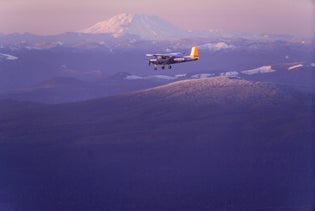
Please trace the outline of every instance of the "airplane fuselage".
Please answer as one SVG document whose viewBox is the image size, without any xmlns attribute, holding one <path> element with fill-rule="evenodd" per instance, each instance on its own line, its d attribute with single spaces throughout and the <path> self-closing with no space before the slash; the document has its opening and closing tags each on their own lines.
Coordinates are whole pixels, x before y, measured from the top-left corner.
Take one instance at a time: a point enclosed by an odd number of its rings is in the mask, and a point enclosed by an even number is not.
<svg viewBox="0 0 315 211">
<path fill-rule="evenodd" d="M 188 56 L 183 56 L 182 53 L 176 52 L 178 53 L 159 54 L 147 54 L 147 56 L 154 56 L 154 58 L 149 59 L 149 65 L 152 64 L 154 65 L 154 69 L 156 70 L 158 65 L 160 65 L 163 70 L 165 67 L 165 65 L 168 65 L 168 69 L 171 69 L 171 64 L 181 63 L 186 62 L 194 61 L 198 60 L 199 56 L 198 55 L 198 51 L 197 47 L 192 47 L 191 54 Z"/>
<path fill-rule="evenodd" d="M 170 59 L 166 58 L 163 58 L 163 56 L 157 56 L 157 58 L 150 59 L 150 63 L 154 64 L 155 65 L 166 65 L 180 63 L 192 61 L 198 60 L 198 58 L 192 58 L 189 56 L 182 57 L 168 58 Z"/>
</svg>

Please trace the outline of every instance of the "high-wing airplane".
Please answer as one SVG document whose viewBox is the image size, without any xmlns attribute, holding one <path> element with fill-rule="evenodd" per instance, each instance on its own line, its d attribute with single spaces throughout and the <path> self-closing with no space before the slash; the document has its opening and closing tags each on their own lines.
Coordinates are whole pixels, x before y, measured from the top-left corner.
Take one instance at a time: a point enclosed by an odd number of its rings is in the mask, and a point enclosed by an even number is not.
<svg viewBox="0 0 315 211">
<path fill-rule="evenodd" d="M 186 56 L 185 56 L 181 53 L 180 52 L 163 54 L 146 54 L 146 56 L 151 57 L 156 57 L 154 58 L 149 59 L 149 66 L 151 63 L 154 64 L 154 70 L 157 70 L 158 65 L 161 65 L 161 69 L 165 69 L 165 65 L 168 65 L 168 69 L 170 69 L 172 68 L 171 64 L 173 64 L 185 62 L 194 61 L 198 60 L 199 56 L 198 49 L 197 47 L 192 47 L 190 55 Z"/>
</svg>

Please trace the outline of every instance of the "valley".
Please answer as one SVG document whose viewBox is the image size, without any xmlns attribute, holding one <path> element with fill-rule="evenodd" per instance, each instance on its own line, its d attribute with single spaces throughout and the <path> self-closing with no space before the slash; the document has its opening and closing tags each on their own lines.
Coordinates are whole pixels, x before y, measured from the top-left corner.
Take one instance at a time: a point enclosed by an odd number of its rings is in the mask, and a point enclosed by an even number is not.
<svg viewBox="0 0 315 211">
<path fill-rule="evenodd" d="M 54 105 L 1 101 L 0 135 L 1 139 L 2 181 L 2 204 L 14 210 L 19 210 L 23 206 L 33 210 L 52 209 L 100 210 L 107 209 L 122 210 L 129 209 L 145 210 L 155 207 L 163 210 L 218 209 L 250 210 L 259 208 L 284 209 L 308 209 L 314 202 L 313 164 L 314 144 L 314 106 L 313 95 L 303 94 L 297 90 L 272 84 L 219 77 L 179 81 L 171 84 L 128 94 L 83 102 Z M 19 179 L 23 174 L 23 180 Z"/>
</svg>

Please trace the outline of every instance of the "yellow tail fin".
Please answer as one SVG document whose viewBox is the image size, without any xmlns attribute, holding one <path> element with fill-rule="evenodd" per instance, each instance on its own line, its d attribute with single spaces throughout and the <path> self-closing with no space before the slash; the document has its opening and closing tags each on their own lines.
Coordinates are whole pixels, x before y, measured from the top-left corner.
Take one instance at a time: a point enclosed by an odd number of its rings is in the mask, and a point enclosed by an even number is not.
<svg viewBox="0 0 315 211">
<path fill-rule="evenodd" d="M 192 47 L 190 57 L 195 58 L 199 58 L 198 48 L 196 47 Z"/>
</svg>

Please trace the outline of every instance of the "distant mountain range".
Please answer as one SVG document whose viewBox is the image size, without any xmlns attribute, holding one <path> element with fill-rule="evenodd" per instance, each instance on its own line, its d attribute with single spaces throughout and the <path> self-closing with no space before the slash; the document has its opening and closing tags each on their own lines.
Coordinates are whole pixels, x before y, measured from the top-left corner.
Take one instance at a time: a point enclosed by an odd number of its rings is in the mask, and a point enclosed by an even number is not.
<svg viewBox="0 0 315 211">
<path fill-rule="evenodd" d="M 74 32 L 51 36 L 41 36 L 29 34 L 18 34 L 0 35 L 0 99 L 28 100 L 38 102 L 56 103 L 77 101 L 120 94 L 184 79 L 219 76 L 221 75 L 257 81 L 264 81 L 309 87 L 313 87 L 315 58 L 313 57 L 314 41 L 289 36 L 269 35 L 251 35 L 239 33 L 207 32 L 186 32 L 157 17 L 123 13 L 78 32 Z M 175 65 L 172 71 L 155 72 L 148 66 L 148 62 L 145 53 L 182 52 L 188 54 L 191 46 L 199 46 L 200 60 L 192 64 L 181 64 Z M 50 86 L 44 85 L 50 82 Z"/>
<path fill-rule="evenodd" d="M 183 39 L 187 39 L 180 42 L 182 44 L 190 39 L 193 39 L 193 43 L 197 40 L 202 41 L 217 40 L 221 41 L 213 46 L 211 42 L 208 47 L 213 48 L 224 48 L 228 47 L 222 41 L 227 40 L 240 39 L 257 40 L 274 41 L 278 40 L 293 41 L 305 41 L 305 39 L 288 35 L 267 34 L 256 34 L 224 32 L 205 31 L 201 32 L 192 31 L 188 32 L 175 26 L 167 21 L 155 16 L 150 16 L 126 13 L 122 13 L 103 21 L 97 23 L 85 29 L 80 30 L 76 32 L 70 32 L 62 34 L 46 36 L 35 35 L 27 33 L 21 34 L 16 33 L 5 35 L 0 33 L 0 48 L 8 48 L 15 49 L 19 48 L 36 49 L 48 49 L 63 46 L 80 48 L 85 47 L 112 47 L 120 44 L 127 45 L 125 44 L 131 45 L 139 41 L 177 41 Z M 204 46 L 207 46 L 205 42 Z"/>
<path fill-rule="evenodd" d="M 210 78 L 221 76 L 228 78 L 241 79 L 246 79 L 252 81 L 258 81 L 284 85 L 294 87 L 307 92 L 313 92 L 315 88 L 314 82 L 315 78 L 314 64 L 290 63 L 288 64 L 281 64 L 269 66 L 264 66 L 248 70 L 221 72 L 216 73 L 214 72 L 189 73 L 170 75 L 159 74 L 145 75 L 139 75 L 127 73 L 118 73 L 106 78 L 100 79 L 96 81 L 85 81 L 70 77 L 56 77 L 28 87 L 16 89 L 0 92 L 0 99 L 13 99 L 15 100 L 58 104 L 59 103 L 72 102 L 104 97 L 117 95 L 170 83 L 176 81 L 180 81 L 189 79 Z"/>
</svg>

